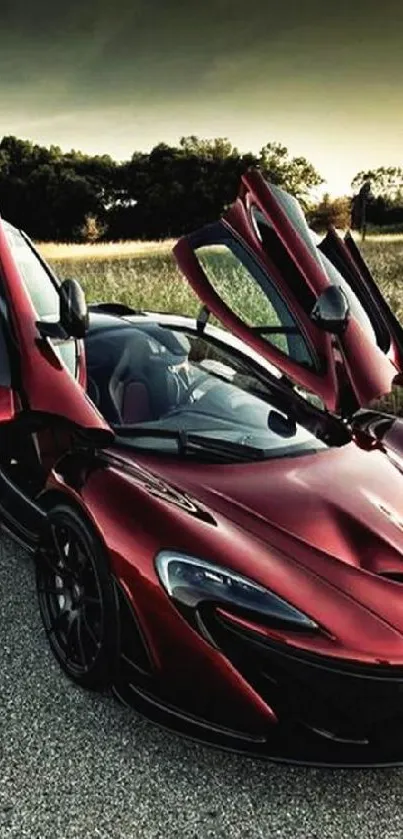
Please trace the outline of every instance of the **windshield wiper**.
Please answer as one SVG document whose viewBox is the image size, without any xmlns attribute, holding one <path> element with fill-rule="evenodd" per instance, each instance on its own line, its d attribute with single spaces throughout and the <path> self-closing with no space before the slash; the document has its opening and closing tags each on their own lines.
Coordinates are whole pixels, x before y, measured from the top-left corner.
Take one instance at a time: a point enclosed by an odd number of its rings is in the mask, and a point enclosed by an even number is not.
<svg viewBox="0 0 403 839">
<path fill-rule="evenodd" d="M 178 453 L 182 455 L 195 454 L 213 455 L 219 458 L 249 461 L 266 459 L 267 454 L 265 450 L 257 447 L 220 438 L 206 436 L 181 430 L 167 429 L 155 427 L 148 427 L 147 425 L 119 426 L 114 425 L 113 428 L 117 437 L 133 439 L 137 437 L 164 438 L 175 441 L 178 447 Z"/>
</svg>

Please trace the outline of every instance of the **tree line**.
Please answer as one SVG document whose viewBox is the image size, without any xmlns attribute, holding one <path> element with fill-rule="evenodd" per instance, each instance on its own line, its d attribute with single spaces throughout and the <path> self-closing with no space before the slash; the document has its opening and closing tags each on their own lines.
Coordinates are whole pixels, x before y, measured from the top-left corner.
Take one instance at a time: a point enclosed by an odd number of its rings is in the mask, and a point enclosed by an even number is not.
<svg viewBox="0 0 403 839">
<path fill-rule="evenodd" d="M 350 199 L 330 200 L 327 196 L 314 207 L 310 197 L 313 188 L 323 183 L 322 177 L 305 157 L 293 157 L 282 143 L 268 143 L 257 153 L 242 153 L 225 138 L 205 140 L 192 136 L 182 138 L 177 147 L 159 143 L 149 152 L 135 152 L 129 161 L 118 162 L 108 155 L 90 155 L 77 151 L 64 152 L 57 146 L 44 147 L 13 136 L 4 136 L 0 142 L 0 213 L 16 226 L 24 228 L 35 240 L 70 241 L 104 239 L 158 239 L 178 236 L 216 219 L 235 198 L 241 175 L 251 166 L 259 167 L 265 177 L 295 195 L 309 212 L 313 225 L 319 227 L 331 222 L 349 221 L 351 210 Z M 358 174 L 351 185 L 357 194 L 370 177 L 375 188 L 366 202 L 367 222 L 381 224 L 403 224 L 402 170 L 383 169 Z"/>
</svg>

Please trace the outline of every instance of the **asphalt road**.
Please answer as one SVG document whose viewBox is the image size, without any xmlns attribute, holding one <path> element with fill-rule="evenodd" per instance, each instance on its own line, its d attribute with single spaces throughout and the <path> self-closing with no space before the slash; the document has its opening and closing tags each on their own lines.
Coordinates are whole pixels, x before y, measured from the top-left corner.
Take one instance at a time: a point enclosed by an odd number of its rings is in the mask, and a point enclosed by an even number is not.
<svg viewBox="0 0 403 839">
<path fill-rule="evenodd" d="M 403 839 L 403 770 L 328 770 L 289 768 L 255 761 L 198 746 L 164 732 L 107 697 L 94 696 L 71 685 L 60 672 L 49 650 L 38 617 L 32 567 L 25 554 L 2 540 L 0 552 L 0 839 L 72 839 L 76 837 L 111 839 L 171 839 L 205 839 L 218 836 L 227 839 L 345 839 Z"/>
</svg>

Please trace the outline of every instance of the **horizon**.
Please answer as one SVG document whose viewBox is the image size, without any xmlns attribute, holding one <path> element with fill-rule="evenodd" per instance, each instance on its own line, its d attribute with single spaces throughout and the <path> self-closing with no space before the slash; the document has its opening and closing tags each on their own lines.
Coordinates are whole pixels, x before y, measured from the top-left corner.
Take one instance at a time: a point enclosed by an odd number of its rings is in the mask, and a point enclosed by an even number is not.
<svg viewBox="0 0 403 839">
<path fill-rule="evenodd" d="M 403 165 L 403 67 L 399 34 L 403 31 L 403 4 L 398 0 L 385 0 L 381 8 L 375 0 L 358 0 L 351 9 L 348 0 L 340 0 L 336 7 L 324 7 L 320 0 L 290 1 L 285 9 L 270 0 L 254 0 L 246 12 L 242 0 L 206 0 L 202 8 L 194 3 L 184 9 L 178 0 L 116 0 L 112 9 L 108 0 L 89 0 L 84 5 L 72 0 L 67 8 L 54 8 L 49 0 L 38 0 L 34 8 L 25 0 L 5 0 L 4 41 L 0 61 L 0 135 L 12 135 L 43 145 L 56 145 L 67 151 L 73 148 L 89 154 L 108 154 L 116 160 L 128 160 L 134 151 L 148 151 L 160 141 L 176 146 L 182 136 L 196 135 L 201 138 L 226 137 L 241 151 L 257 152 L 268 142 L 281 142 L 293 156 L 306 156 L 326 182 L 318 192 L 334 195 L 351 194 L 351 180 L 361 169 Z"/>
</svg>

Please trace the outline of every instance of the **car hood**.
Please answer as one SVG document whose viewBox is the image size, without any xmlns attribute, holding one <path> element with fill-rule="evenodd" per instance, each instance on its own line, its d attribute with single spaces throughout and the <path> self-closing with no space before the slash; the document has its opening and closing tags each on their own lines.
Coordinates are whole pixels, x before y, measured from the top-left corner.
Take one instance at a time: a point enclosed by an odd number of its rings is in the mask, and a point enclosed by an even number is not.
<svg viewBox="0 0 403 839">
<path fill-rule="evenodd" d="M 155 514 L 156 546 L 173 547 L 209 558 L 228 566 L 270 588 L 327 629 L 330 634 L 320 638 L 320 649 L 325 655 L 345 657 L 367 662 L 403 665 L 403 586 L 387 575 L 399 575 L 403 583 L 403 474 L 381 450 L 365 451 L 352 444 L 309 455 L 250 464 L 212 465 L 136 452 L 114 447 L 110 459 L 115 482 L 110 491 L 130 503 L 129 487 L 133 487 L 133 503 L 138 505 L 138 490 L 156 497 L 162 502 L 145 508 Z M 317 653 L 319 642 L 304 635 L 301 644 Z M 105 484 L 105 475 L 98 469 L 98 480 Z M 301 643 L 294 637 L 293 646 Z"/>
<path fill-rule="evenodd" d="M 236 464 L 217 466 L 190 463 L 171 459 L 164 461 L 142 455 L 136 458 L 173 487 L 190 495 L 206 506 L 214 513 L 224 516 L 260 539 L 270 543 L 276 531 L 296 538 L 299 542 L 348 565 L 379 574 L 403 574 L 403 475 L 386 454 L 378 450 L 364 451 L 352 443 L 343 447 L 295 458 L 290 457 L 250 464 Z"/>
</svg>

